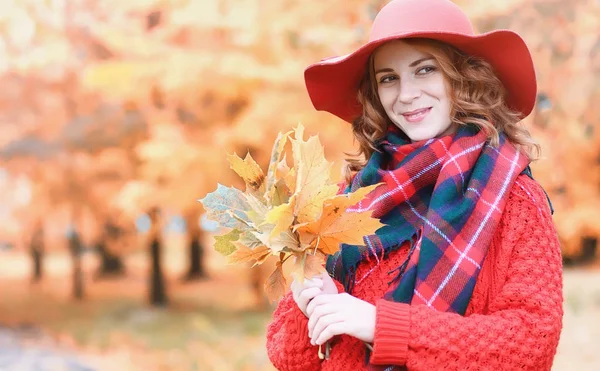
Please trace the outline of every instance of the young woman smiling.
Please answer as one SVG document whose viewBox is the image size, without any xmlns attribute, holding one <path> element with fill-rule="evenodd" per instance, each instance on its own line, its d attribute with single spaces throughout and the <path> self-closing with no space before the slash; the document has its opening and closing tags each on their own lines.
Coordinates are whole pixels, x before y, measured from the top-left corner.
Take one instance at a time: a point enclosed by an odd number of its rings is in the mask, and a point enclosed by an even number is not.
<svg viewBox="0 0 600 371">
<path fill-rule="evenodd" d="M 468 19 L 458 7 L 446 0 L 393 0 L 381 10 L 374 22 L 369 42 L 346 56 L 325 59 L 304 71 L 308 93 L 316 109 L 327 111 L 351 123 L 361 156 L 348 160 L 345 192 L 383 182 L 353 209 L 369 210 L 385 224 L 375 235 L 364 236 L 364 246 L 345 245 L 327 261 L 327 274 L 301 283 L 293 281 L 291 293 L 280 301 L 267 331 L 267 350 L 272 363 L 280 370 L 550 370 L 562 327 L 562 270 L 559 244 L 545 191 L 532 179 L 528 164 L 536 158 L 539 148 L 519 121 L 532 111 L 536 93 L 536 82 L 530 53 L 520 36 L 504 29 L 476 36 Z M 318 358 L 317 346 L 327 343 L 331 350 L 328 360 Z"/>
</svg>

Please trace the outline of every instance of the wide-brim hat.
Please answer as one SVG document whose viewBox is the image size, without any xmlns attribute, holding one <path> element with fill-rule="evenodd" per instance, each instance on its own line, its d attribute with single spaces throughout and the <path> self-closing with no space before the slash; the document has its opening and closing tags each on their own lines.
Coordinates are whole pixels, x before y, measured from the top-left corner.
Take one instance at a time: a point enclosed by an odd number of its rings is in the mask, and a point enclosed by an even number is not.
<svg viewBox="0 0 600 371">
<path fill-rule="evenodd" d="M 535 72 L 530 52 L 523 39 L 517 33 L 507 30 L 497 30 L 482 34 L 476 35 L 468 18 L 458 6 L 447 0 L 393 0 L 381 9 L 374 21 L 368 42 L 353 52 L 344 56 L 327 58 L 306 68 L 304 75 L 307 90 L 314 107 L 318 110 L 330 112 L 346 121 L 351 122 L 362 114 L 362 107 L 357 98 L 357 89 L 366 69 L 369 57 L 373 51 L 387 41 L 410 38 L 426 38 L 440 41 L 451 45 L 469 55 L 480 57 L 490 63 L 507 91 L 506 102 L 509 108 L 520 113 L 521 118 L 527 117 L 534 107 L 537 89 Z"/>
</svg>

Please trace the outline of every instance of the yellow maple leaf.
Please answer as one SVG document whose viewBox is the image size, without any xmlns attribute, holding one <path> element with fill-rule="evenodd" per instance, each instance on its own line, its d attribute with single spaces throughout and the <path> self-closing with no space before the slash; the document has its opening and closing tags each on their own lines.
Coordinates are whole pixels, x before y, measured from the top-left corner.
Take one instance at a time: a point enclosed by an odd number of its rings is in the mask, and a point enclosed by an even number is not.
<svg viewBox="0 0 600 371">
<path fill-rule="evenodd" d="M 227 158 L 230 163 L 232 169 L 243 179 L 247 187 L 251 190 L 259 193 L 264 192 L 264 188 L 265 176 L 263 171 L 249 153 L 242 159 L 234 153 L 233 155 L 227 155 Z"/>
<path fill-rule="evenodd" d="M 317 221 L 303 225 L 297 229 L 299 233 L 309 233 L 316 236 L 311 245 L 326 254 L 332 254 L 339 250 L 339 245 L 343 243 L 355 245 L 363 245 L 363 237 L 369 235 L 374 234 L 376 230 L 384 226 L 378 219 L 371 217 L 372 211 L 360 212 L 345 212 L 345 207 L 341 206 L 348 204 L 348 198 L 337 197 L 326 202 L 321 217 Z"/>
<path fill-rule="evenodd" d="M 275 171 L 275 179 L 283 179 L 287 176 L 291 169 L 290 168 L 287 162 L 287 154 L 284 154 L 283 158 L 282 159 L 277 165 Z"/>
<path fill-rule="evenodd" d="M 267 179 L 267 188 L 265 196 L 268 205 L 273 206 L 278 206 L 284 203 L 288 202 L 292 192 L 290 186 L 287 184 L 285 179 L 291 170 L 287 164 L 286 155 L 285 153 L 282 159 L 277 163 L 269 165 L 269 175 Z"/>
<path fill-rule="evenodd" d="M 285 158 L 284 149 L 290 134 L 292 133 L 289 130 L 286 134 L 279 133 L 275 141 L 271 154 L 270 162 L 267 174 L 266 186 L 268 192 L 281 177 L 278 177 L 278 169 L 281 163 L 283 153 L 283 161 L 285 164 Z"/>
<path fill-rule="evenodd" d="M 285 230 L 278 234 L 279 235 L 272 236 L 272 228 L 275 227 L 271 224 L 264 224 L 259 227 L 261 230 L 257 232 L 255 231 L 251 233 L 274 253 L 278 253 L 286 248 L 290 250 L 299 250 L 300 244 L 296 235 L 289 230 Z"/>
<path fill-rule="evenodd" d="M 296 169 L 292 168 L 288 171 L 288 173 L 284 175 L 283 179 L 288 188 L 290 189 L 292 193 L 295 191 L 296 185 Z"/>
<path fill-rule="evenodd" d="M 362 187 L 353 192 L 344 194 L 337 195 L 334 197 L 337 206 L 345 210 L 349 207 L 353 206 L 357 204 L 362 200 L 363 200 L 365 196 L 384 183 L 379 183 L 371 186 Z"/>
<path fill-rule="evenodd" d="M 271 206 L 278 206 L 288 202 L 290 198 L 291 194 L 290 188 L 287 185 L 283 179 L 280 179 L 272 186 L 268 192 L 267 198 L 270 202 Z"/>
<path fill-rule="evenodd" d="M 323 210 L 323 206 L 325 201 L 330 199 L 337 194 L 338 188 L 336 185 L 326 185 L 319 188 L 305 188 L 303 194 L 306 197 L 297 197 L 301 200 L 305 202 L 301 205 L 297 205 L 295 213 L 296 215 L 296 220 L 300 223 L 312 222 L 318 219 Z M 301 201 L 297 201 L 297 203 Z"/>
<path fill-rule="evenodd" d="M 275 225 L 271 233 L 271 237 L 279 234 L 283 231 L 289 229 L 294 221 L 295 196 L 292 196 L 288 203 L 282 204 L 271 209 L 266 215 L 265 222 L 270 223 Z"/>
<path fill-rule="evenodd" d="M 295 131 L 295 138 L 292 142 L 292 151 L 294 159 L 294 166 L 297 172 L 294 193 L 296 200 L 295 214 L 298 223 L 311 222 L 317 219 L 321 213 L 324 201 L 336 195 L 338 187 L 330 184 L 330 176 L 331 164 L 325 159 L 323 147 L 316 136 L 312 136 L 306 142 L 303 138 L 304 129 L 301 124 Z"/>
</svg>

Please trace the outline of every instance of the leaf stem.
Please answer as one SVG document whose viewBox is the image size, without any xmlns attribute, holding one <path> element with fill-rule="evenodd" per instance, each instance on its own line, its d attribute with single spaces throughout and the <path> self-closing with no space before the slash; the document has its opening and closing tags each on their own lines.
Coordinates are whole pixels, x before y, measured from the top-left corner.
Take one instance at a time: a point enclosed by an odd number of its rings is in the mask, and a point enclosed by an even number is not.
<svg viewBox="0 0 600 371">
<path fill-rule="evenodd" d="M 322 349 L 322 345 L 319 345 L 318 351 L 318 355 L 320 360 L 328 360 L 330 357 L 330 353 L 331 347 L 329 342 L 327 342 L 323 345 L 325 345 L 325 353 L 323 353 Z"/>
<path fill-rule="evenodd" d="M 241 218 L 231 211 L 232 210 L 226 210 L 227 214 L 244 224 L 253 230 L 253 231 L 260 232 L 260 230 L 256 228 L 253 224 Z"/>
<path fill-rule="evenodd" d="M 283 264 L 294 254 L 289 254 L 284 258 L 282 260 L 280 256 L 281 265 L 282 264 Z"/>
<path fill-rule="evenodd" d="M 314 249 L 313 254 L 314 255 L 315 255 L 318 248 L 318 246 L 320 242 L 320 237 L 318 234 L 317 238 L 317 242 Z"/>
</svg>

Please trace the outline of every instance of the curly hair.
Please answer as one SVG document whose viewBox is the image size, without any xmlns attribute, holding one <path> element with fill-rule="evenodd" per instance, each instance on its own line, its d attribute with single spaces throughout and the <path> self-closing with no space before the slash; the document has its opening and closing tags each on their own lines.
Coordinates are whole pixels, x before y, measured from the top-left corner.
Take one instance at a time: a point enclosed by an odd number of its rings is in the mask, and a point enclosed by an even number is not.
<svg viewBox="0 0 600 371">
<path fill-rule="evenodd" d="M 522 126 L 519 113 L 511 110 L 505 102 L 506 90 L 489 63 L 481 58 L 467 55 L 450 45 L 435 40 L 425 39 L 405 39 L 404 41 L 416 47 L 427 47 L 426 51 L 437 61 L 451 90 L 451 120 L 453 124 L 461 125 L 474 124 L 486 133 L 491 144 L 495 146 L 499 145 L 499 133 L 504 133 L 509 141 L 526 154 L 531 161 L 535 161 L 540 156 L 540 147 L 534 140 L 527 129 Z M 377 142 L 386 134 L 388 126 L 394 124 L 389 118 L 380 102 L 374 71 L 374 51 L 368 60 L 367 69 L 360 83 L 356 97 L 363 107 L 363 114 L 353 121 L 352 128 L 354 136 L 359 145 L 358 153 L 345 153 L 350 157 L 346 159 L 347 165 L 344 172 L 346 181 L 350 181 L 352 174 L 362 169 L 370 157 L 377 149 Z"/>
</svg>

